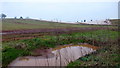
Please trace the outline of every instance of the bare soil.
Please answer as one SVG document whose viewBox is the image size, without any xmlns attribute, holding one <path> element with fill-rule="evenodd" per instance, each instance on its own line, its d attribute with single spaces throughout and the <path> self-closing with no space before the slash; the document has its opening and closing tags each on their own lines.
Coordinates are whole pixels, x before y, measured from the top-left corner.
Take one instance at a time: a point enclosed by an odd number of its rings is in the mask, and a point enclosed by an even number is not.
<svg viewBox="0 0 120 68">
<path fill-rule="evenodd" d="M 114 28 L 104 27 L 82 27 L 80 28 L 62 28 L 58 29 L 60 28 L 52 29 L 36 29 L 22 30 L 14 30 L 6 31 L 2 31 L 2 32 L 7 34 L 3 34 L 2 37 L 2 41 L 8 41 L 17 40 L 26 39 L 30 39 L 36 37 L 40 37 L 46 35 L 56 35 L 65 34 L 69 34 L 75 32 L 85 32 L 99 30 L 108 29 L 112 29 Z"/>
</svg>

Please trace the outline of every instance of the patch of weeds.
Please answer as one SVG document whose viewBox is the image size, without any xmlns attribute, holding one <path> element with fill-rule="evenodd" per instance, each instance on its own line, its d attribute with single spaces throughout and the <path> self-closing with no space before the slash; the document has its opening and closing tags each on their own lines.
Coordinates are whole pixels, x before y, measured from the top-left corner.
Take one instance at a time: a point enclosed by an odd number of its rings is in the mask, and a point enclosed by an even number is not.
<svg viewBox="0 0 120 68">
<path fill-rule="evenodd" d="M 74 64 L 72 61 L 69 65 L 68 63 L 68 66 L 80 66 L 82 63 L 79 61 L 75 61 Z"/>
<path fill-rule="evenodd" d="M 26 49 L 30 51 L 30 50 L 34 50 L 35 48 L 48 47 L 53 47 L 51 48 L 55 47 L 55 45 L 56 41 L 52 39 L 48 40 L 44 40 L 40 38 L 33 38 L 35 39 L 30 39 L 22 40 L 21 42 L 25 43 L 27 45 Z"/>
<path fill-rule="evenodd" d="M 22 52 L 25 50 L 20 50 L 13 48 L 8 48 L 10 49 L 6 49 L 6 51 L 2 53 L 2 64 L 3 66 L 7 66 L 12 60 L 16 59 L 16 57 L 18 57 L 22 55 Z"/>
<path fill-rule="evenodd" d="M 84 61 L 89 61 L 93 58 L 89 55 L 86 55 L 86 56 L 79 58 L 79 60 Z"/>
<path fill-rule="evenodd" d="M 115 54 L 111 55 L 115 57 L 112 59 L 114 62 L 120 62 L 120 55 L 118 54 Z"/>
</svg>

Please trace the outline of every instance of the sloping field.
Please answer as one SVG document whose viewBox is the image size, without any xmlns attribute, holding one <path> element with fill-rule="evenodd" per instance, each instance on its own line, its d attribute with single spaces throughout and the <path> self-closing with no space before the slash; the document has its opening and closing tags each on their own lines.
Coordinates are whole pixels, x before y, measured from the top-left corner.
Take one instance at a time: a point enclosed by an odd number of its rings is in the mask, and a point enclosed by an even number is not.
<svg viewBox="0 0 120 68">
<path fill-rule="evenodd" d="M 103 25 L 105 26 L 99 25 L 84 25 L 78 24 L 62 23 L 48 21 L 44 21 L 31 19 L 3 19 L 2 22 L 2 30 L 3 34 L 2 32 L 3 36 L 2 41 L 8 40 L 25 39 L 41 36 L 46 35 L 56 35 L 65 33 L 69 34 L 75 32 L 84 32 L 97 30 L 110 29 L 117 28 L 114 26 L 107 26 Z"/>
<path fill-rule="evenodd" d="M 113 41 L 117 40 L 118 35 L 117 31 L 105 30 L 99 30 L 99 31 L 83 32 L 85 33 L 81 32 L 83 33 L 80 32 L 71 34 L 62 34 L 58 36 L 50 36 L 52 35 L 48 36 L 39 37 L 32 39 L 21 40 L 17 40 L 6 42 L 1 43 L 3 44 L 2 55 L 3 59 L 2 57 L 3 66 L 7 66 L 7 65 L 18 57 L 23 56 L 27 56 L 35 54 L 33 53 L 32 52 L 33 50 L 39 47 L 40 47 L 40 48 L 44 46 L 51 47 L 61 46 L 64 45 L 69 44 L 73 44 L 78 45 L 80 42 L 80 44 L 83 43 L 88 43 L 92 45 L 97 46 L 109 47 L 114 48 L 110 46 L 105 45 L 108 43 L 112 45 L 112 43 L 118 43 Z M 115 59 L 116 61 L 117 59 L 118 61 L 118 56 L 117 56 L 114 57 L 114 56 L 110 58 L 115 58 Z M 112 61 L 112 59 L 111 59 L 112 62 L 117 63 L 119 62 L 117 62 Z M 98 59 L 101 60 L 101 59 L 102 58 Z M 102 61 L 100 62 L 105 62 L 103 61 Z M 113 65 L 118 65 L 116 64 L 115 64 Z M 89 47 L 88 45 L 87 47 Z M 117 46 L 116 48 L 118 48 Z M 116 50 L 115 48 L 114 50 Z M 117 57 L 116 59 L 115 57 Z M 106 58 L 105 59 L 106 61 Z"/>
<path fill-rule="evenodd" d="M 76 24 L 72 24 L 68 23 L 70 24 L 55 22 L 49 21 L 45 21 L 30 19 L 3 19 L 2 22 L 2 31 L 15 30 L 21 30 L 34 29 L 47 29 L 60 28 L 70 28 L 75 27 L 73 28 L 78 27 L 100 27 L 102 26 L 97 26 L 91 25 L 93 26 L 89 25 L 84 25 Z"/>
<path fill-rule="evenodd" d="M 50 28 L 63 28 L 76 27 L 89 27 L 87 26 L 83 26 L 77 25 L 73 24 L 75 25 L 71 24 L 60 23 L 48 21 L 44 21 L 29 19 L 3 19 L 2 22 L 2 29 L 3 31 L 8 30 L 18 30 L 25 29 L 23 30 L 28 29 L 36 29 L 47 28 L 45 29 Z"/>
</svg>

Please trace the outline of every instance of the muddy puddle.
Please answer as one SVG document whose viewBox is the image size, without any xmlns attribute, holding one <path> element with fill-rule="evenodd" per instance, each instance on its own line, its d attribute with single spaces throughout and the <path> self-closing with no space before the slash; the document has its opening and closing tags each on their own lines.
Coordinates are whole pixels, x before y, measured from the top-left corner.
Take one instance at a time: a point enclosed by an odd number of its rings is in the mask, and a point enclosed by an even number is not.
<svg viewBox="0 0 120 68">
<path fill-rule="evenodd" d="M 5 33 L 0 33 L 0 35 L 7 34 Z"/>
<path fill-rule="evenodd" d="M 58 48 L 54 48 L 52 51 L 52 53 L 45 56 L 31 56 L 19 57 L 11 63 L 10 62 L 9 66 L 67 66 L 67 64 L 68 64 L 72 61 L 74 61 L 80 58 L 81 57 L 87 55 L 85 54 L 89 54 L 95 51 L 96 51 L 96 50 L 94 46 L 89 46 L 91 45 L 87 46 L 76 45 L 74 46 L 63 46 Z"/>
</svg>

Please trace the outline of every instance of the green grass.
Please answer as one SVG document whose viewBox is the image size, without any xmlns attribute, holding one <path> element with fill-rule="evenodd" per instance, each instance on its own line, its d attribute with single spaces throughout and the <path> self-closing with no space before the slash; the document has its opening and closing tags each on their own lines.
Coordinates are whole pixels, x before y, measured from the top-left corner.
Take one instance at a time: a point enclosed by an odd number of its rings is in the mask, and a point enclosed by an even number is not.
<svg viewBox="0 0 120 68">
<path fill-rule="evenodd" d="M 9 48 L 9 49 L 4 50 L 2 56 L 2 60 L 3 66 L 7 66 L 4 64 L 9 64 L 9 62 L 15 59 L 16 59 L 16 57 L 20 56 L 22 54 L 23 50 L 18 50 L 13 48 Z"/>
<path fill-rule="evenodd" d="M 72 44 L 70 43 L 74 44 L 83 43 L 88 43 L 95 45 L 93 43 L 92 44 L 93 40 L 100 42 L 108 42 L 110 43 L 112 41 L 117 40 L 118 34 L 119 33 L 115 31 L 105 30 L 99 30 L 97 31 L 93 31 L 80 33 L 78 32 L 70 34 L 62 34 L 58 36 L 46 36 L 39 38 L 28 39 L 24 40 L 20 40 L 7 42 L 3 42 L 3 47 L 2 51 L 3 55 L 1 56 L 5 57 L 1 60 L 3 60 L 3 66 L 7 66 L 11 61 L 20 56 L 31 55 L 31 51 L 37 48 L 46 47 L 51 47 L 53 48 L 57 46 L 57 45 Z M 96 44 L 95 46 L 97 46 L 100 44 Z M 78 62 L 77 64 L 79 64 Z M 25 47 L 22 47 L 23 46 Z"/>
<path fill-rule="evenodd" d="M 120 53 L 118 52 L 119 50 L 119 45 L 115 44 L 110 44 L 112 45 L 106 45 L 102 46 L 101 44 L 102 48 L 98 50 L 94 53 L 90 54 L 80 58 L 74 62 L 70 62 L 72 63 L 68 64 L 68 68 L 70 66 L 115 66 L 113 67 L 117 66 L 115 67 L 118 68 L 120 67 L 120 62 L 119 64 L 120 59 L 119 56 L 120 58 Z"/>
<path fill-rule="evenodd" d="M 93 39 L 99 41 L 99 44 L 96 45 L 99 45 L 100 49 L 98 50 L 94 53 L 87 55 L 84 57 L 82 57 L 75 61 L 68 64 L 68 68 L 70 66 L 113 66 L 117 68 L 119 68 L 120 66 L 120 62 L 119 64 L 120 58 L 118 57 L 120 57 L 118 39 L 119 37 L 118 35 L 120 32 L 113 31 L 99 30 L 101 31 L 96 31 L 92 32 L 92 35 L 94 35 L 90 37 L 91 32 L 88 32 L 83 34 L 85 37 Z M 107 43 L 102 43 L 105 42 Z"/>
<path fill-rule="evenodd" d="M 39 21 L 34 20 L 30 19 L 32 20 L 27 20 L 21 19 L 23 20 L 19 19 L 14 20 L 16 19 L 6 19 L 2 21 L 3 23 L 2 22 L 3 28 L 3 30 L 13 30 L 26 29 L 36 29 L 41 28 L 39 29 L 43 28 L 47 29 L 45 28 L 52 28 L 50 29 L 55 28 L 62 28 L 75 27 L 83 27 L 78 25 L 64 24 L 57 23 L 51 22 L 41 21 L 37 20 Z M 14 27 L 13 28 L 13 26 L 14 26 Z"/>
<path fill-rule="evenodd" d="M 43 28 L 47 29 L 60 28 L 65 28 L 78 27 L 100 27 L 101 26 L 91 25 L 82 25 L 78 24 L 80 25 L 76 24 L 70 24 L 60 23 L 48 21 L 43 21 L 31 19 L 3 19 L 2 22 L 2 30 L 16 30 L 29 29 L 43 29 Z M 114 28 L 114 26 L 103 26 L 102 27 L 112 27 Z"/>
<path fill-rule="evenodd" d="M 81 63 L 81 62 L 77 60 L 78 61 L 72 62 L 69 64 L 67 65 L 70 66 L 78 66 L 83 63 Z"/>
</svg>

